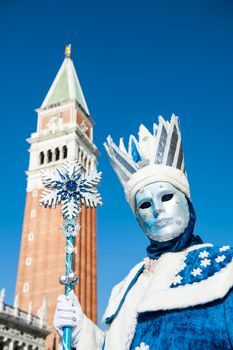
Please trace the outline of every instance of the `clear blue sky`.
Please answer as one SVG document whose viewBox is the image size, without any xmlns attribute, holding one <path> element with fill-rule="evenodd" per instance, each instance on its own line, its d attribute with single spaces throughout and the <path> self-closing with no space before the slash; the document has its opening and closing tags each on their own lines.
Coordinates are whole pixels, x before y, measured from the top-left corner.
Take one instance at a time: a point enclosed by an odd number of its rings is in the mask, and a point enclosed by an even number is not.
<svg viewBox="0 0 233 350">
<path fill-rule="evenodd" d="M 233 2 L 225 0 L 219 1 L 179 1 L 65 1 L 14 1 L 2 0 L 0 6 L 1 53 L 0 62 L 1 135 L 0 139 L 1 159 L 1 176 L 0 267 L 0 288 L 7 287 L 7 302 L 12 303 L 14 291 L 24 209 L 26 180 L 24 172 L 28 165 L 28 146 L 24 140 L 36 129 L 36 114 L 33 110 L 40 106 L 63 60 L 64 45 L 72 43 L 72 55 L 91 114 L 96 122 L 94 134 L 96 143 L 100 151 L 99 170 L 103 171 L 101 190 L 105 205 L 98 210 L 98 290 L 99 314 L 102 315 L 112 286 L 123 278 L 130 268 L 144 256 L 147 243 L 125 201 L 122 189 L 110 166 L 102 144 L 109 132 L 116 141 L 121 136 L 128 137 L 130 133 L 137 134 L 139 124 L 144 123 L 149 129 L 160 113 L 168 119 L 173 112 L 180 116 L 186 165 L 191 188 L 192 198 L 198 217 L 196 231 L 205 240 L 216 244 L 233 243 L 232 199 L 233 195 L 232 175 L 233 121 Z"/>
</svg>

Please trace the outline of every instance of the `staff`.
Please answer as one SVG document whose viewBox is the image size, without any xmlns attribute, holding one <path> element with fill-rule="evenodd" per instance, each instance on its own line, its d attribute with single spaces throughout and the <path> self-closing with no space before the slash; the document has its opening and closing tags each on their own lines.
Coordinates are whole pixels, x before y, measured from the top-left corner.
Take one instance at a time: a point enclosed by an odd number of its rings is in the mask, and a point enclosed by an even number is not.
<svg viewBox="0 0 233 350">
<path fill-rule="evenodd" d="M 62 231 L 64 232 L 66 239 L 66 264 L 65 275 L 60 277 L 59 282 L 65 286 L 65 295 L 67 296 L 69 293 L 78 282 L 78 278 L 74 271 L 74 263 L 75 237 L 80 229 L 80 225 L 76 224 L 81 210 L 81 203 L 87 207 L 95 207 L 102 204 L 101 196 L 97 191 L 97 187 L 101 179 L 101 172 L 95 172 L 87 175 L 82 172 L 81 167 L 77 161 L 66 161 L 60 169 L 56 169 L 53 173 L 46 171 L 41 174 L 42 179 L 42 183 L 45 188 L 41 195 L 41 198 L 39 202 L 41 206 L 52 208 L 56 208 L 56 206 L 61 204 L 61 211 L 63 218 L 63 224 Z M 71 350 L 71 335 L 72 331 L 71 327 L 64 327 L 63 340 L 63 350 Z"/>
</svg>

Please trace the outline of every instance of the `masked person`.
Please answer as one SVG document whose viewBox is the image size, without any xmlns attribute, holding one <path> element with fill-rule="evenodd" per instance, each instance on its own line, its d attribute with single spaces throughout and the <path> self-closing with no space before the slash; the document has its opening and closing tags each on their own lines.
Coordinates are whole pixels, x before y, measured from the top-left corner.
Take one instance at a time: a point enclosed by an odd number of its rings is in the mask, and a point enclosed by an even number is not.
<svg viewBox="0 0 233 350">
<path fill-rule="evenodd" d="M 139 140 L 130 135 L 128 152 L 121 139 L 118 148 L 109 136 L 105 145 L 113 168 L 122 184 L 127 199 L 143 231 L 151 241 L 147 249 L 147 257 L 132 269 L 123 281 L 114 287 L 103 319 L 106 325 L 105 334 L 84 315 L 76 296 L 72 292 L 69 297 L 59 296 L 54 323 L 56 329 L 62 337 L 63 326 L 73 326 L 72 345 L 79 350 L 136 350 L 211 349 L 233 349 L 233 296 L 231 290 L 233 283 L 233 250 L 228 246 L 217 247 L 210 244 L 203 244 L 201 238 L 193 234 L 196 217 L 190 198 L 189 186 L 185 171 L 180 132 L 177 117 L 173 115 L 169 123 L 160 116 L 158 125 L 154 124 L 153 135 L 141 124 L 139 131 Z"/>
</svg>

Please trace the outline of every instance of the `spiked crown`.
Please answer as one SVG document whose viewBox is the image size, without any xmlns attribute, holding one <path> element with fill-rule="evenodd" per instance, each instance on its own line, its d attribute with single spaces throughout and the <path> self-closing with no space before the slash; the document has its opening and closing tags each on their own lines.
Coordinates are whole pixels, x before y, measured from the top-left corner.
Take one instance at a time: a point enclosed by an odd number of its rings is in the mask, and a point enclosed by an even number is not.
<svg viewBox="0 0 233 350">
<path fill-rule="evenodd" d="M 124 189 L 126 197 L 131 207 L 134 211 L 136 193 L 145 186 L 154 182 L 162 181 L 170 183 L 183 192 L 190 199 L 189 185 L 185 170 L 183 153 L 182 149 L 181 136 L 178 117 L 173 114 L 170 121 L 165 121 L 160 115 L 158 124 L 153 123 L 153 133 L 150 133 L 144 125 L 139 126 L 138 141 L 132 134 L 129 139 L 128 152 L 121 137 L 118 148 L 109 135 L 104 145 L 110 160 L 111 164 L 119 179 Z"/>
</svg>

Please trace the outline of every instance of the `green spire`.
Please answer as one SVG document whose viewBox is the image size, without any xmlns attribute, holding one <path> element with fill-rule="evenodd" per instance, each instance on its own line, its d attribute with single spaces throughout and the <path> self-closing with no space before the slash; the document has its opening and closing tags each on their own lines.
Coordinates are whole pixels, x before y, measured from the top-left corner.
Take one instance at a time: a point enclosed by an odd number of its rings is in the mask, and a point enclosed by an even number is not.
<svg viewBox="0 0 233 350">
<path fill-rule="evenodd" d="M 58 72 L 52 85 L 49 90 L 48 94 L 42 104 L 41 108 L 48 108 L 54 105 L 63 103 L 67 102 L 71 100 L 76 100 L 81 106 L 89 116 L 89 111 L 83 94 L 82 89 L 73 64 L 71 57 L 66 52 L 66 56 Z"/>
<path fill-rule="evenodd" d="M 67 71 L 65 70 L 64 69 L 51 95 L 46 104 L 46 106 L 49 106 L 57 103 L 61 103 L 69 100 L 69 93 L 68 80 Z"/>
</svg>

